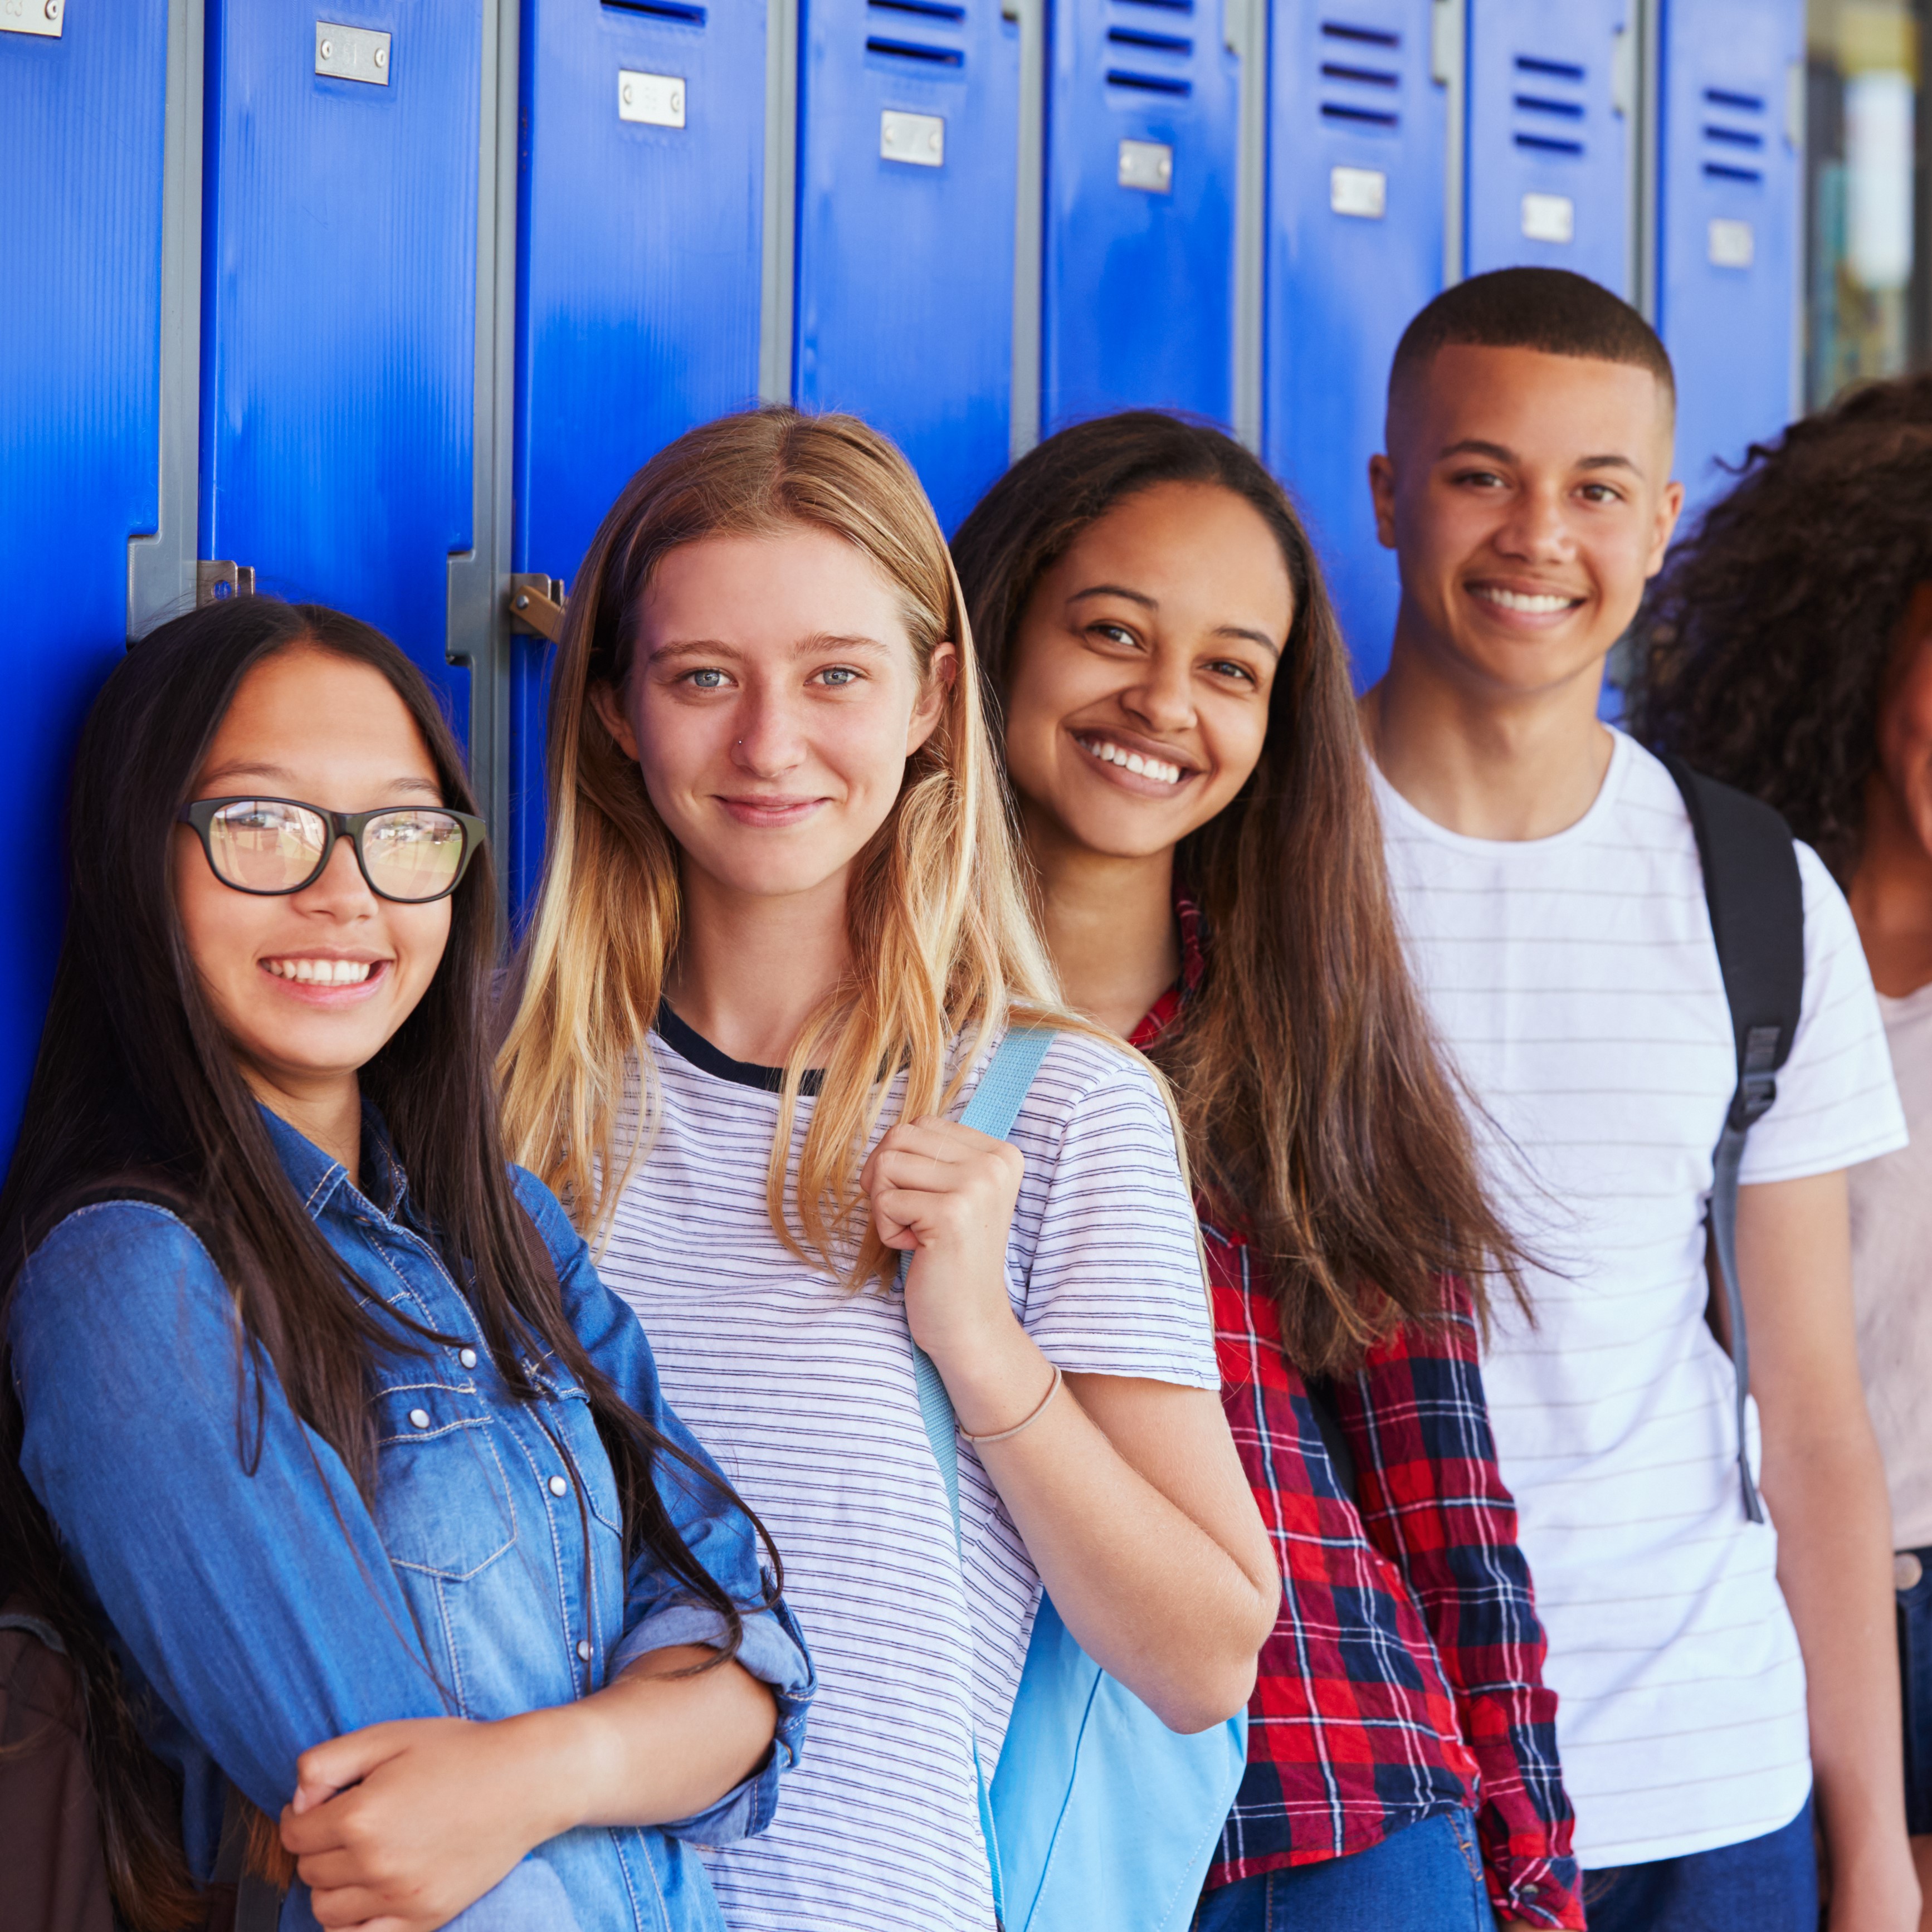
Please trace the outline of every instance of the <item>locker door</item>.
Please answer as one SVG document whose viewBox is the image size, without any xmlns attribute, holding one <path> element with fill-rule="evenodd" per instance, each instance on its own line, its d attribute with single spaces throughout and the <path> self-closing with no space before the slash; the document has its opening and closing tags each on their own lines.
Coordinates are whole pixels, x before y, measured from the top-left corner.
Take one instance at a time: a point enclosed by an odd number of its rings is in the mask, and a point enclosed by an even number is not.
<svg viewBox="0 0 1932 1932">
<path fill-rule="evenodd" d="M 1018 141 L 1018 22 L 1002 17 L 998 0 L 802 0 L 795 385 L 801 406 L 854 411 L 895 439 L 916 467 L 946 530 L 952 530 L 1008 461 L 1010 436 Z"/>
<path fill-rule="evenodd" d="M 1718 462 L 1738 462 L 1751 441 L 1778 434 L 1793 414 L 1802 199 L 1798 112 L 1792 80 L 1802 73 L 1804 15 L 1801 0 L 1668 0 L 1664 14 L 1660 80 L 1658 326 L 1676 367 L 1679 397 L 1676 467 L 1694 510 L 1729 487 Z"/>
<path fill-rule="evenodd" d="M 1275 0 L 1272 28 L 1262 451 L 1266 461 L 1292 489 L 1320 549 L 1362 686 L 1373 682 L 1386 666 L 1400 593 L 1394 559 L 1377 542 L 1366 475 L 1369 457 L 1382 448 L 1387 378 L 1396 346 L 1408 320 L 1443 286 L 1448 110 L 1446 88 L 1432 76 L 1432 0 Z"/>
<path fill-rule="evenodd" d="M 1240 103 L 1240 62 L 1227 48 L 1223 9 L 1238 0 L 1056 0 L 1048 7 L 1042 415 L 1046 429 L 1126 406 L 1151 406 L 1189 410 L 1227 425 L 1233 414 L 1234 220 Z"/>
<path fill-rule="evenodd" d="M 766 59 L 766 11 L 761 5 L 652 0 L 524 0 L 519 257 L 514 568 L 571 581 L 601 519 L 628 478 L 658 449 L 692 426 L 758 400 Z M 542 854 L 544 711 L 550 647 L 538 638 L 515 637 L 511 670 L 512 903 L 526 902 Z"/>
<path fill-rule="evenodd" d="M 408 5 L 402 0 L 208 0 L 201 496 L 202 556 L 253 567 L 259 590 L 338 605 L 388 632 L 445 694 L 460 733 L 468 726 L 469 674 L 446 659 L 448 558 L 470 547 L 482 8 L 475 4 Z"/>
<path fill-rule="evenodd" d="M 155 530 L 159 514 L 159 379 L 166 0 L 130 0 L 111 8 L 34 0 L 30 8 L 0 10 L 0 181 L 5 184 L 9 282 L 0 406 L 0 577 L 8 586 L 8 622 L 0 628 L 0 668 L 7 694 L 0 732 L 0 1162 L 10 1152 L 34 1054 L 61 928 L 62 820 L 72 743 L 87 706 L 126 644 L 130 536 Z"/>
<path fill-rule="evenodd" d="M 1467 274 L 1525 264 L 1570 268 L 1628 298 L 1632 254 L 1629 131 L 1636 70 L 1628 0 L 1471 0 L 1468 66 Z"/>
</svg>

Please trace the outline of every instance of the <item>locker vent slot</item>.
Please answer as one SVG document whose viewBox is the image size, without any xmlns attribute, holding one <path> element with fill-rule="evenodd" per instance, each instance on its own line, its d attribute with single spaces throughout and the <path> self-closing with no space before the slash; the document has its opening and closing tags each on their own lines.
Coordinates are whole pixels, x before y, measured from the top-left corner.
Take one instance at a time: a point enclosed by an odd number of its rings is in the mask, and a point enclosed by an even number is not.
<svg viewBox="0 0 1932 1932">
<path fill-rule="evenodd" d="M 1165 10 L 1191 14 L 1194 10 L 1193 0 L 1118 0 L 1118 4 L 1156 6 Z"/>
<path fill-rule="evenodd" d="M 1106 72 L 1106 82 L 1108 86 L 1184 98 L 1192 94 L 1191 82 L 1182 77 L 1111 68 Z"/>
<path fill-rule="evenodd" d="M 1361 26 L 1340 22 L 1324 21 L 1319 28 L 1322 37 L 1366 46 L 1379 46 L 1396 50 L 1400 46 L 1401 38 L 1399 32 Z"/>
<path fill-rule="evenodd" d="M 1519 90 L 1513 94 L 1514 146 L 1530 154 L 1581 158 L 1586 151 L 1581 126 L 1587 110 L 1582 92 L 1588 78 L 1586 68 L 1577 63 L 1530 55 L 1517 55 L 1514 62 Z"/>
<path fill-rule="evenodd" d="M 956 68 L 964 65 L 964 55 L 962 50 L 943 46 L 889 38 L 881 36 L 868 36 L 865 44 L 867 52 L 895 58 L 909 60 L 928 64 Z"/>
<path fill-rule="evenodd" d="M 1766 147 L 1767 104 L 1763 96 L 1724 88 L 1706 88 L 1702 97 L 1706 116 L 1701 127 L 1702 152 L 1702 171 L 1706 178 L 1756 185 L 1763 182 L 1762 168 L 1756 162 Z"/>
<path fill-rule="evenodd" d="M 1323 122 L 1340 130 L 1395 131 L 1400 127 L 1400 114 L 1391 98 L 1402 83 L 1399 61 L 1402 38 L 1397 32 L 1330 19 L 1320 22 L 1320 37 L 1332 44 L 1322 49 L 1319 113 Z"/>
<path fill-rule="evenodd" d="M 602 5 L 608 10 L 703 28 L 706 23 L 708 10 L 703 5 L 686 4 L 686 0 L 600 0 Z"/>
<path fill-rule="evenodd" d="M 964 6 L 947 3 L 947 0 L 866 0 L 869 9 L 901 14 L 954 23 L 963 22 L 966 16 Z"/>
<path fill-rule="evenodd" d="M 1195 50 L 1192 39 L 1139 29 L 1115 27 L 1108 28 L 1106 37 L 1109 44 L 1142 48 L 1190 58 Z"/>
</svg>

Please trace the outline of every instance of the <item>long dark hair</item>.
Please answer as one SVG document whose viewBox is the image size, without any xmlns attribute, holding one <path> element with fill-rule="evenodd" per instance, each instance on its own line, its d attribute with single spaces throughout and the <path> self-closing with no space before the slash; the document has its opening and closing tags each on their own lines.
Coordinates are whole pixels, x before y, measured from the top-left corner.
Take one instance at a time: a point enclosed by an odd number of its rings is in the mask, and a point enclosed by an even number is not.
<svg viewBox="0 0 1932 1932">
<path fill-rule="evenodd" d="M 176 817 L 243 677 L 275 653 L 304 644 L 374 668 L 388 681 L 420 729 L 451 806 L 476 811 L 459 748 L 424 677 L 392 644 L 362 622 L 320 608 L 250 597 L 178 618 L 135 646 L 104 686 L 83 728 L 70 789 L 68 922 L 17 1148 L 0 1199 L 0 1336 L 26 1257 L 76 1204 L 128 1192 L 164 1202 L 196 1232 L 235 1296 L 244 1400 L 238 1456 L 250 1456 L 248 1415 L 260 1416 L 266 1359 L 296 1414 L 340 1454 L 366 1496 L 376 1480 L 376 1446 L 368 1366 L 398 1340 L 362 1308 L 367 1295 L 316 1228 L 287 1179 L 190 962 L 170 880 Z M 554 1265 L 514 1192 L 499 1135 L 489 1018 L 498 921 L 488 852 L 479 854 L 452 898 L 450 934 L 440 967 L 414 1012 L 361 1075 L 364 1094 L 382 1111 L 417 1205 L 466 1294 L 500 1374 L 518 1400 L 538 1400 L 522 1360 L 532 1344 L 557 1359 L 586 1390 L 622 1498 L 627 1550 L 648 1552 L 738 1635 L 740 1610 L 684 1544 L 652 1480 L 666 1443 L 596 1369 L 565 1316 Z M 0 1359 L 0 1527 L 9 1579 L 59 1633 L 81 1676 L 110 1876 L 121 1917 L 138 1932 L 194 1925 L 204 1909 L 181 1850 L 178 1791 L 148 1750 L 110 1647 L 19 1465 L 22 1425 L 8 1361 Z"/>
<path fill-rule="evenodd" d="M 1885 679 L 1914 590 L 1932 578 L 1932 373 L 1860 388 L 1832 406 L 1791 425 L 1776 442 L 1751 447 L 1738 482 L 1674 553 L 1647 598 L 1636 626 L 1637 674 L 1630 697 L 1634 735 L 1774 805 L 1845 884 L 1857 867 L 1862 842 L 1866 782 L 1877 765 L 1879 710 Z"/>
<path fill-rule="evenodd" d="M 1151 1052 L 1174 1086 L 1195 1176 L 1207 1198 L 1244 1226 L 1266 1262 L 1278 1300 L 1286 1352 L 1305 1371 L 1328 1373 L 1356 1366 L 1369 1342 L 1405 1321 L 1432 1322 L 1442 1312 L 1442 1275 L 1462 1276 L 1483 1314 L 1490 1279 L 1517 1280 L 1517 1253 L 1485 1193 L 1458 1094 L 1438 1057 L 1402 955 L 1342 642 L 1310 543 L 1284 490 L 1252 455 L 1221 433 L 1156 412 L 1130 412 L 1075 425 L 1037 446 L 993 486 L 957 533 L 954 552 L 994 698 L 1004 694 L 1015 640 L 1039 580 L 1085 530 L 1128 497 L 1162 482 L 1207 483 L 1233 491 L 1258 512 L 1277 542 L 1294 590 L 1293 622 L 1271 693 L 1266 740 L 1258 766 L 1229 806 L 1182 843 L 1176 868 L 1208 920 L 1212 940 L 1204 981 Z"/>
</svg>

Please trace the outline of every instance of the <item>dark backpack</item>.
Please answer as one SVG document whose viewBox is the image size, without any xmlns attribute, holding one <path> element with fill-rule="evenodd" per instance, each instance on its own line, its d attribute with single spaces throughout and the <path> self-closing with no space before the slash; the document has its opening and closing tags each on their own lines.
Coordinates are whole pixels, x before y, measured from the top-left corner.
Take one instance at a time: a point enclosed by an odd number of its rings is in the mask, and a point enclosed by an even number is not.
<svg viewBox="0 0 1932 1932">
<path fill-rule="evenodd" d="M 1736 1371 L 1737 1459 L 1745 1514 L 1755 1523 L 1766 1520 L 1748 1462 L 1745 1429 L 1749 1378 L 1746 1318 L 1737 1274 L 1736 1240 L 1739 1167 L 1748 1132 L 1776 1098 L 1775 1074 L 1789 1058 L 1801 1014 L 1804 975 L 1803 891 L 1792 837 L 1784 818 L 1771 807 L 1665 754 L 1662 760 L 1683 796 L 1696 842 L 1709 912 L 1734 1034 L 1738 1080 L 1715 1151 L 1707 1223 L 1718 1262 L 1728 1345 Z"/>
</svg>

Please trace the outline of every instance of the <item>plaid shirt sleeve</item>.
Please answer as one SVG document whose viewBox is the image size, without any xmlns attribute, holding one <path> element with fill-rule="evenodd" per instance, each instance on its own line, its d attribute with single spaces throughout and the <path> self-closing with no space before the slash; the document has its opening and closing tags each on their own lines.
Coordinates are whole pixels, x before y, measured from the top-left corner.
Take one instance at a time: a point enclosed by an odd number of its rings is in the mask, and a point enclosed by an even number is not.
<svg viewBox="0 0 1932 1932">
<path fill-rule="evenodd" d="M 1562 1782 L 1555 1730 L 1556 1695 L 1540 1682 L 1546 1641 L 1534 1605 L 1528 1569 L 1517 1544 L 1515 1506 L 1502 1480 L 1480 1381 L 1474 1314 L 1464 1284 L 1448 1283 L 1447 1318 L 1438 1324 L 1408 1324 L 1372 1350 L 1360 1373 L 1336 1384 L 1337 1406 L 1359 1466 L 1361 1518 L 1368 1538 L 1400 1570 L 1424 1617 L 1458 1705 L 1467 1745 L 1480 1769 L 1478 1828 L 1492 1901 L 1499 1916 L 1544 1928 L 1583 1927 L 1580 1870 L 1570 1851 L 1574 1817 Z"/>
</svg>

